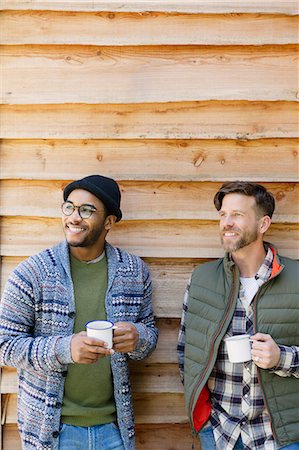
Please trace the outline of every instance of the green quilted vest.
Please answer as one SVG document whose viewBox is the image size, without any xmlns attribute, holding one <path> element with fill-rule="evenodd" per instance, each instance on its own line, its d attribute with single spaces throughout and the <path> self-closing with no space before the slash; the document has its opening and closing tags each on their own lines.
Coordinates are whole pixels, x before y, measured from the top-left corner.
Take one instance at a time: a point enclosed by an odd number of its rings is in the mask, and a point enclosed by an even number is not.
<svg viewBox="0 0 299 450">
<path fill-rule="evenodd" d="M 237 267 L 226 257 L 199 267 L 193 272 L 189 291 L 188 308 L 186 319 L 186 333 L 184 379 L 186 405 L 193 428 L 193 414 L 197 400 L 207 382 L 215 363 L 220 342 L 225 334 L 233 315 L 237 300 L 239 287 L 239 272 Z M 299 265 L 297 261 L 282 257 L 279 259 L 276 254 L 277 262 L 281 267 L 276 275 L 265 283 L 258 292 L 254 301 L 255 315 L 255 331 L 271 335 L 277 344 L 288 345 L 299 345 Z M 259 369 L 259 376 L 264 395 L 264 399 L 271 418 L 274 435 L 279 445 L 285 445 L 299 441 L 299 379 L 294 377 L 280 377 L 269 370 Z"/>
</svg>

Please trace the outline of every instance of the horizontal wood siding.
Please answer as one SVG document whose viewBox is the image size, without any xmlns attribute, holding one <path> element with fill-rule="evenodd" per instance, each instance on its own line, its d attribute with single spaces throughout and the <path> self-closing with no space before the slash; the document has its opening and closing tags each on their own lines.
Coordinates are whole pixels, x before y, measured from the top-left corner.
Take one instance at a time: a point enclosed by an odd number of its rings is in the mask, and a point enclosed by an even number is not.
<svg viewBox="0 0 299 450">
<path fill-rule="evenodd" d="M 185 258 L 215 258 L 223 256 L 218 234 L 218 225 L 217 221 L 175 220 L 160 220 L 142 221 L 137 220 L 120 222 L 109 232 L 109 242 L 116 246 L 122 247 L 131 252 L 144 257 L 174 258 L 179 256 Z M 1 254 L 6 256 L 23 255 L 29 255 L 40 251 L 48 246 L 54 245 L 58 239 L 63 239 L 63 233 L 60 219 L 30 217 L 24 218 L 20 216 L 8 217 L 2 219 L 2 229 Z M 295 258 L 299 258 L 299 224 L 273 224 L 267 233 L 266 237 L 280 248 L 282 254 Z"/>
<path fill-rule="evenodd" d="M 35 0 L 34 3 L 30 0 L 1 0 L 0 4 L 3 9 L 14 10 L 38 10 L 81 11 L 114 11 L 143 12 L 148 13 L 149 11 L 168 12 L 207 13 L 255 13 L 274 14 L 281 13 L 291 15 L 298 14 L 298 3 L 294 0 L 241 0 L 237 1 L 231 0 L 223 0 L 219 3 L 214 0 L 186 0 L 183 2 L 179 0 L 130 0 L 123 2 L 116 0 L 109 0 L 109 2 L 91 0 L 71 2 L 63 0 L 54 0 L 50 1 L 42 0 Z"/>
<path fill-rule="evenodd" d="M 143 139 L 237 139 L 242 141 L 266 138 L 299 138 L 298 121 L 299 103 L 281 101 L 279 102 L 211 101 L 209 102 L 193 102 L 126 105 L 2 105 L 0 110 L 1 116 L 1 137 L 6 138 L 22 139 L 26 138 L 43 139 Z"/>
<path fill-rule="evenodd" d="M 107 140 L 91 139 L 77 140 L 3 139 L 1 145 L 1 174 L 3 179 L 65 180 L 52 187 L 59 190 L 55 193 L 57 199 L 66 182 L 83 176 L 87 173 L 102 172 L 123 181 L 187 181 L 229 181 L 239 178 L 244 180 L 297 182 L 298 176 L 298 141 L 294 139 L 267 139 L 249 140 L 249 131 L 242 140 L 235 140 L 201 139 L 184 140 L 164 139 Z M 205 185 L 200 184 L 201 188 L 197 195 L 202 195 Z M 151 124 L 156 129 L 159 122 L 157 117 L 157 124 Z M 212 191 L 206 201 L 210 201 L 212 197 Z M 70 159 L 72 163 L 72 171 L 69 170 Z M 269 113 L 269 121 L 274 119 Z M 188 117 L 184 123 L 188 127 Z M 295 129 L 295 111 L 294 113 L 294 131 Z M 131 210 L 134 215 L 139 212 Z M 193 214 L 199 213 L 193 209 Z M 255 115 L 254 109 L 250 114 Z M 255 164 L 258 157 L 259 164 Z M 218 185 L 214 185 L 214 192 Z M 287 135 L 286 129 L 282 131 Z M 210 202 L 209 208 L 213 208 Z"/>
<path fill-rule="evenodd" d="M 136 13 L 91 12 L 45 11 L 3 11 L 1 21 L 2 25 L 1 40 L 2 44 L 62 44 L 123 46 L 132 45 L 208 45 L 239 45 L 292 44 L 298 42 L 298 16 L 276 15 L 244 14 L 233 15 L 229 14 L 203 14 L 199 15 L 187 14 L 147 12 L 143 14 Z"/>
<path fill-rule="evenodd" d="M 220 188 L 221 183 L 214 182 L 136 181 L 120 181 L 120 186 L 123 197 L 122 211 L 124 220 L 169 220 L 174 219 L 183 220 L 187 219 L 218 220 L 218 214 L 211 200 L 215 193 L 215 189 Z M 0 184 L 0 211 L 3 216 L 15 216 L 17 211 L 19 216 L 36 216 L 57 218 L 61 216 L 60 206 L 63 187 L 69 182 L 38 180 L 2 180 Z M 273 216 L 273 223 L 297 222 L 298 206 L 296 202 L 299 190 L 299 183 L 263 183 L 274 194 L 276 202 L 276 210 Z M 134 205 L 138 204 L 138 210 L 134 212 Z M 176 169 L 179 170 L 179 163 Z"/>
<path fill-rule="evenodd" d="M 153 282 L 153 305 L 159 331 L 159 342 L 155 351 L 146 361 L 130 363 L 136 416 L 136 450 L 189 450 L 193 442 L 185 408 L 183 390 L 178 371 L 176 347 L 183 298 L 187 282 L 194 268 L 223 255 L 218 234 L 218 216 L 213 204 L 214 194 L 223 182 L 237 179 L 261 182 L 274 194 L 277 207 L 266 239 L 277 245 L 283 255 L 299 258 L 298 183 L 298 41 L 298 5 L 294 0 L 184 1 L 84 1 L 6 0 L 1 2 L 0 26 L 2 73 L 0 147 L 1 293 L 12 270 L 27 257 L 63 239 L 60 218 L 60 207 L 63 188 L 72 180 L 96 173 L 114 177 L 119 183 L 122 193 L 123 220 L 107 235 L 110 242 L 141 256 L 149 266 Z M 15 369 L 5 367 L 0 370 L 3 450 L 21 450 L 17 430 L 17 374 Z"/>
<path fill-rule="evenodd" d="M 296 100 L 298 76 L 296 63 L 298 50 L 295 45 L 278 46 L 262 46 L 254 49 L 250 46 L 211 47 L 207 46 L 138 46 L 131 47 L 65 46 L 42 46 L 21 45 L 3 47 L 0 54 L 2 63 L 3 81 L 1 91 L 3 103 L 10 104 L 88 103 L 92 104 L 103 103 L 108 104 L 133 102 L 135 103 L 184 101 L 227 100 Z M 30 77 L 24 77 L 24 73 L 30 71 Z M 127 83 L 123 82 L 125 76 Z M 181 83 L 183 77 L 185 82 Z"/>
</svg>

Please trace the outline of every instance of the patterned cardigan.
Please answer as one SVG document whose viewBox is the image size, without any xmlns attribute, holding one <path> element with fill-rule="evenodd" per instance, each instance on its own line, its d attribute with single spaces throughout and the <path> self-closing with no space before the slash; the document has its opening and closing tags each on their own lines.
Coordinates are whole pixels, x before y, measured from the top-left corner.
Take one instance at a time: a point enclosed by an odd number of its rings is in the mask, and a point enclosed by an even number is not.
<svg viewBox="0 0 299 450">
<path fill-rule="evenodd" d="M 7 283 L 0 308 L 0 365 L 9 365 L 17 368 L 19 376 L 18 401 L 18 425 L 24 450 L 54 450 L 58 448 L 61 411 L 64 389 L 64 383 L 67 372 L 68 364 L 73 363 L 70 350 L 70 343 L 73 331 L 75 312 L 74 291 L 71 277 L 68 244 L 64 241 L 56 246 L 27 259 L 14 270 Z M 111 356 L 111 364 L 118 423 L 124 444 L 126 450 L 134 450 L 134 421 L 128 364 L 128 358 L 139 360 L 148 356 L 155 349 L 158 333 L 155 326 L 151 302 L 151 283 L 148 269 L 141 259 L 106 243 L 105 247 L 108 263 L 108 287 L 106 297 L 106 306 L 107 320 L 133 322 L 140 334 L 136 349 L 130 353 L 116 353 Z"/>
</svg>

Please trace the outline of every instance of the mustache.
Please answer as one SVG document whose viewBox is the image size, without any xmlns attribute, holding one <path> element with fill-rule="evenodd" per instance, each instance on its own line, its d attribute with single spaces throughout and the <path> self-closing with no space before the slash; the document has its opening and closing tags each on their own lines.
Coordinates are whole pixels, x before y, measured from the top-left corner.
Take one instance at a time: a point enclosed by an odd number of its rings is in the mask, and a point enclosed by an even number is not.
<svg viewBox="0 0 299 450">
<path fill-rule="evenodd" d="M 240 232 L 240 229 L 236 228 L 225 228 L 221 230 L 221 233 L 230 232 Z"/>
</svg>

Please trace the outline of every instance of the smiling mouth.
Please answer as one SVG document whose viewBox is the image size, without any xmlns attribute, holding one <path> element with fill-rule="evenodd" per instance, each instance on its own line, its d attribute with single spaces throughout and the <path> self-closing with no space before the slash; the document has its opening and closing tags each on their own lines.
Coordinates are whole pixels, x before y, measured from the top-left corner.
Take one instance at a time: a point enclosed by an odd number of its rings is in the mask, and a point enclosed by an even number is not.
<svg viewBox="0 0 299 450">
<path fill-rule="evenodd" d="M 66 227 L 70 232 L 74 234 L 78 234 L 85 231 L 85 228 L 80 227 L 71 225 L 66 225 Z"/>
<path fill-rule="evenodd" d="M 235 237 L 239 234 L 236 232 L 229 231 L 231 232 L 226 231 L 228 232 L 222 232 L 222 237 L 229 237 L 227 238 L 234 237 Z"/>
</svg>

